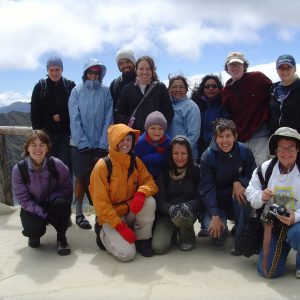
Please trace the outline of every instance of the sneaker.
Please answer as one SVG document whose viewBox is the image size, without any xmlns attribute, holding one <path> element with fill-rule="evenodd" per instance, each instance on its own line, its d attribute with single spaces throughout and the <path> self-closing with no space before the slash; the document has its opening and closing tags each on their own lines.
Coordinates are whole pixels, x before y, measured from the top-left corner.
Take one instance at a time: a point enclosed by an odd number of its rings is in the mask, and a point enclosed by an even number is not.
<svg viewBox="0 0 300 300">
<path fill-rule="evenodd" d="M 184 243 L 180 244 L 180 250 L 185 251 L 189 251 L 193 249 L 194 247 L 194 245 L 192 244 L 187 244 Z"/>
<path fill-rule="evenodd" d="M 29 236 L 28 241 L 28 246 L 32 248 L 38 248 L 40 245 L 40 238 L 30 238 Z"/>
<path fill-rule="evenodd" d="M 138 251 L 142 256 L 147 257 L 151 257 L 155 255 L 153 251 L 151 246 L 151 242 L 149 238 L 148 240 L 137 240 L 135 243 L 137 253 Z"/>
<path fill-rule="evenodd" d="M 300 269 L 298 270 L 296 270 L 296 278 L 299 279 L 300 279 Z"/>
<path fill-rule="evenodd" d="M 71 250 L 69 244 L 68 245 L 66 238 L 64 241 L 58 240 L 57 241 L 57 251 L 58 255 L 65 256 L 65 255 L 69 255 L 71 252 Z"/>
<path fill-rule="evenodd" d="M 106 249 L 102 242 L 100 237 L 100 233 L 102 226 L 98 224 L 100 223 L 96 222 L 94 226 L 94 228 L 96 235 L 96 242 L 98 246 L 100 249 L 105 251 Z"/>
</svg>

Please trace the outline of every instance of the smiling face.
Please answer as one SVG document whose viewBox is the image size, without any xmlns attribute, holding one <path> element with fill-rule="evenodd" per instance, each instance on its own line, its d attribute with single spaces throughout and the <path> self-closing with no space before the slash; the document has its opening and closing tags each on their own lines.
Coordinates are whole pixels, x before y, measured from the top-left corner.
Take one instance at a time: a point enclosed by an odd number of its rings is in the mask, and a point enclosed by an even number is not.
<svg viewBox="0 0 300 300">
<path fill-rule="evenodd" d="M 216 136 L 216 141 L 219 147 L 222 151 L 226 153 L 230 152 L 233 147 L 235 140 L 236 142 L 236 137 L 230 129 L 226 129 L 221 132 L 218 132 Z"/>
<path fill-rule="evenodd" d="M 118 67 L 120 71 L 120 72 L 125 73 L 134 71 L 135 66 L 134 65 L 130 60 L 126 58 L 121 58 L 123 59 L 120 59 L 118 63 Z"/>
<path fill-rule="evenodd" d="M 48 151 L 48 147 L 46 143 L 43 143 L 38 137 L 30 143 L 27 148 L 27 150 L 33 162 L 38 165 L 42 163 Z"/>
<path fill-rule="evenodd" d="M 137 71 L 136 69 L 139 84 L 146 85 L 151 83 L 153 75 L 150 65 L 146 60 L 143 60 L 139 62 L 137 66 Z"/>
<path fill-rule="evenodd" d="M 170 96 L 175 99 L 178 100 L 186 96 L 187 92 L 187 89 L 185 83 L 180 79 L 176 80 L 174 80 L 170 87 Z"/>
<path fill-rule="evenodd" d="M 98 66 L 94 66 L 90 68 L 86 71 L 86 76 L 87 80 L 92 80 L 90 81 L 99 80 L 101 73 L 101 68 Z"/>
<path fill-rule="evenodd" d="M 218 95 L 220 91 L 218 87 L 217 82 L 213 79 L 209 79 L 205 82 L 204 87 L 204 95 L 208 98 L 214 98 Z"/>
<path fill-rule="evenodd" d="M 296 77 L 295 75 L 296 71 L 296 67 L 294 67 L 288 64 L 282 64 L 277 68 L 277 72 L 281 80 L 281 83 L 286 86 L 290 85 L 295 81 Z"/>
<path fill-rule="evenodd" d="M 234 62 L 227 65 L 228 71 L 227 71 L 229 75 L 231 75 L 233 81 L 236 81 L 240 79 L 243 75 L 245 71 L 244 64 L 238 62 Z"/>
<path fill-rule="evenodd" d="M 280 138 L 277 143 L 277 147 L 275 151 L 276 154 L 280 163 L 286 168 L 288 168 L 294 164 L 297 158 L 298 152 L 299 152 L 299 148 L 297 147 L 297 143 L 293 140 L 288 139 L 284 138 Z"/>
<path fill-rule="evenodd" d="M 152 125 L 148 128 L 147 132 L 152 141 L 157 142 L 155 141 L 159 141 L 164 135 L 164 131 L 165 132 L 163 127 L 159 125 L 154 125 L 156 124 Z"/>
<path fill-rule="evenodd" d="M 132 135 L 127 135 L 117 146 L 118 150 L 121 152 L 126 154 L 130 152 L 132 148 L 133 140 L 133 139 Z"/>
<path fill-rule="evenodd" d="M 172 157 L 175 164 L 178 168 L 183 168 L 187 165 L 188 159 L 188 153 L 187 149 L 185 145 L 177 144 L 175 143 L 172 148 Z"/>
</svg>

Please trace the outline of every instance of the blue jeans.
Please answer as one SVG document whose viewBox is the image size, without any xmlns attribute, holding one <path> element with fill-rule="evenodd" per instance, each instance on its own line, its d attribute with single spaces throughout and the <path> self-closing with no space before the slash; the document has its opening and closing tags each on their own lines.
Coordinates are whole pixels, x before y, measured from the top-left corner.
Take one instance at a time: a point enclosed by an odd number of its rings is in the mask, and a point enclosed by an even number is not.
<svg viewBox="0 0 300 300">
<path fill-rule="evenodd" d="M 300 271 L 300 222 L 291 226 L 288 231 L 286 239 L 283 244 L 282 250 L 279 257 L 277 266 L 276 267 L 270 278 L 275 278 L 280 276 L 283 274 L 286 263 L 287 257 L 292 247 L 297 252 L 296 257 L 296 269 Z M 274 262 L 274 259 L 277 241 L 279 237 L 272 234 L 270 249 L 267 265 L 268 273 L 272 266 L 272 262 Z M 262 248 L 259 254 L 258 267 L 258 271 L 260 275 L 265 276 L 264 274 L 262 265 L 263 261 L 263 252 Z"/>
<path fill-rule="evenodd" d="M 241 234 L 243 230 L 246 221 L 250 214 L 251 210 L 251 208 L 249 204 L 245 205 L 240 205 L 238 201 L 233 199 L 232 200 L 231 207 L 229 206 L 228 210 L 220 208 L 218 209 L 220 218 L 221 218 L 222 222 L 226 225 L 230 214 L 230 208 L 233 210 L 235 223 L 236 227 L 236 233 L 235 231 L 234 241 L 237 241 Z M 203 221 L 205 228 L 207 228 L 208 229 L 211 222 L 212 216 L 208 213 L 207 209 L 204 213 Z"/>
</svg>

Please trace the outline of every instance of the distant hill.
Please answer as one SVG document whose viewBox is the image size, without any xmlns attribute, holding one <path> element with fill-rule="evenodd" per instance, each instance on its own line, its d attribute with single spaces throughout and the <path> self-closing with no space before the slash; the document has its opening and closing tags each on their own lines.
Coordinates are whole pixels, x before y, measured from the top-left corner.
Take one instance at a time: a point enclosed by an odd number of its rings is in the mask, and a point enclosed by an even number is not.
<svg viewBox="0 0 300 300">
<path fill-rule="evenodd" d="M 6 148 L 9 162 L 9 166 L 10 170 L 12 169 L 13 165 L 21 159 L 21 154 L 23 151 L 23 146 L 25 141 L 25 137 L 19 136 L 6 136 L 5 138 L 6 144 Z M 30 115 L 29 113 L 20 112 L 14 111 L 15 112 L 4 113 L 0 113 L 0 126 L 31 126 Z"/>
<path fill-rule="evenodd" d="M 26 102 L 17 101 L 7 106 L 1 107 L 0 108 L 0 113 L 4 113 L 15 112 L 20 112 L 29 113 L 30 111 L 30 103 Z"/>
</svg>

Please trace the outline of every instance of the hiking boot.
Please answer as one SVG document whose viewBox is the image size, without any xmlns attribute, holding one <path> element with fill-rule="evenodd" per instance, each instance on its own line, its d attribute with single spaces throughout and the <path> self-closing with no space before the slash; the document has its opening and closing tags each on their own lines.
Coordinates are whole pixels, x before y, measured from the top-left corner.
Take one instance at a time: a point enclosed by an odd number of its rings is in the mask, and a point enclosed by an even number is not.
<svg viewBox="0 0 300 300">
<path fill-rule="evenodd" d="M 89 222 L 82 213 L 81 215 L 77 215 L 76 218 L 76 224 L 82 229 L 91 229 L 92 227 Z"/>
<path fill-rule="evenodd" d="M 142 256 L 147 257 L 151 257 L 155 255 L 153 251 L 151 246 L 151 242 L 149 238 L 148 240 L 137 240 L 135 243 L 137 253 L 138 251 Z"/>
<path fill-rule="evenodd" d="M 198 234 L 198 238 L 199 236 L 200 238 L 203 237 L 208 237 L 209 235 L 208 231 L 206 230 L 208 229 L 201 229 Z"/>
<path fill-rule="evenodd" d="M 96 235 L 96 242 L 99 248 L 102 250 L 106 251 L 106 249 L 101 240 L 100 236 L 100 232 L 102 228 L 101 224 L 100 226 L 98 222 L 96 222 L 94 226 L 94 228 Z"/>
<path fill-rule="evenodd" d="M 62 239 L 64 240 L 57 240 L 57 251 L 58 255 L 63 256 L 68 255 L 72 252 L 71 251 L 69 244 L 68 244 L 66 239 Z"/>
<path fill-rule="evenodd" d="M 235 256 L 242 256 L 242 254 L 234 248 L 230 251 L 230 255 Z"/>
<path fill-rule="evenodd" d="M 28 246 L 32 248 L 38 248 L 40 245 L 40 238 L 30 238 L 29 236 L 28 241 Z"/>
<path fill-rule="evenodd" d="M 194 245 L 193 244 L 189 244 L 184 243 L 180 244 L 180 250 L 185 251 L 189 251 L 193 249 L 194 247 Z"/>
</svg>

